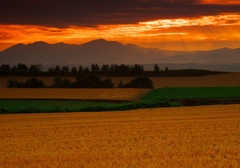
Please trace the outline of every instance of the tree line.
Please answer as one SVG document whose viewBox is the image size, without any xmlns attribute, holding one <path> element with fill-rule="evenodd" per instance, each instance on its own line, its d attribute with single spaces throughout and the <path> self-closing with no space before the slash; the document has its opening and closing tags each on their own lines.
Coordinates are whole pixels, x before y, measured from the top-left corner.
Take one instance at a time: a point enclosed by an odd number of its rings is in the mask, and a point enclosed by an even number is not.
<svg viewBox="0 0 240 168">
<path fill-rule="evenodd" d="M 129 76 L 146 75 L 146 71 L 144 69 L 143 65 L 136 64 L 132 65 L 123 64 L 117 65 L 119 64 L 104 64 L 100 66 L 100 65 L 96 64 L 92 64 L 90 68 L 88 67 L 82 67 L 80 64 L 78 67 L 74 66 L 70 68 L 68 67 L 70 66 L 62 66 L 57 65 L 53 67 L 49 67 L 47 71 L 43 71 L 43 65 L 38 63 L 30 65 L 29 68 L 26 64 L 20 63 L 17 65 L 15 65 L 11 67 L 9 64 L 2 64 L 0 67 L 0 75 L 13 75 L 22 76 L 26 75 L 39 76 L 73 76 L 77 74 L 78 73 L 86 73 L 90 72 L 103 76 Z M 157 64 L 155 64 L 154 67 L 154 72 L 151 76 L 155 76 L 159 75 L 161 70 Z M 169 69 L 165 68 L 165 71 Z"/>
<path fill-rule="evenodd" d="M 0 67 L 0 73 L 4 75 L 4 74 L 9 75 L 17 75 L 32 74 L 36 74 L 42 72 L 43 68 L 42 64 L 37 63 L 32 65 L 29 68 L 26 64 L 20 63 L 17 65 L 13 65 L 12 67 L 8 64 L 2 64 Z"/>
<path fill-rule="evenodd" d="M 41 80 L 36 79 L 38 78 L 33 77 L 29 79 L 24 82 L 19 82 L 15 79 L 12 79 L 8 80 L 7 85 L 8 88 L 116 88 L 114 87 L 121 88 L 154 88 L 153 83 L 150 79 L 150 78 L 143 76 L 139 76 L 134 78 L 129 82 L 124 84 L 121 80 L 115 87 L 115 83 L 112 82 L 111 78 L 107 77 L 108 78 L 103 79 L 98 75 L 94 73 L 88 72 L 90 73 L 78 73 L 75 77 L 75 81 L 72 81 L 66 78 L 56 77 L 54 79 L 53 83 L 49 86 L 48 86 Z"/>
</svg>

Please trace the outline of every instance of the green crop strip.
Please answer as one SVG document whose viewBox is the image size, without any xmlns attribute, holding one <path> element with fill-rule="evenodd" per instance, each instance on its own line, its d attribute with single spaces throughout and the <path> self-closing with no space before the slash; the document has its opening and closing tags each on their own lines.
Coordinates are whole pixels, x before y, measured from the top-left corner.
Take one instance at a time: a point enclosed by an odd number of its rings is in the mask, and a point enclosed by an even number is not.
<svg viewBox="0 0 240 168">
<path fill-rule="evenodd" d="M 182 104 L 177 102 L 157 101 L 150 101 L 132 102 L 119 104 L 103 103 L 84 102 L 80 102 L 74 101 L 76 102 L 68 101 L 52 101 L 30 100 L 0 100 L 0 114 L 26 113 L 39 113 L 60 112 L 90 112 L 109 111 L 113 111 L 132 110 L 142 108 L 148 108 L 167 107 L 171 107 L 182 106 Z"/>
<path fill-rule="evenodd" d="M 167 88 L 162 88 L 156 89 L 148 93 L 146 96 L 142 97 L 143 100 L 150 100 L 169 99 L 179 99 L 198 98 L 240 98 L 240 87 L 189 87 L 183 88 L 185 87 L 179 88 L 171 88 L 165 87 Z"/>
</svg>

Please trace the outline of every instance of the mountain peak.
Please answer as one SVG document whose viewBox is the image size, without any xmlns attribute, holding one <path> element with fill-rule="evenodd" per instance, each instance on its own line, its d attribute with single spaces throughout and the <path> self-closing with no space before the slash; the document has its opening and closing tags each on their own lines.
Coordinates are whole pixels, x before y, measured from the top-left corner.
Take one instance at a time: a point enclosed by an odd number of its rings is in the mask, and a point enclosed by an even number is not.
<svg viewBox="0 0 240 168">
<path fill-rule="evenodd" d="M 102 39 L 98 39 L 90 41 L 91 42 L 109 42 L 107 40 L 100 38 Z"/>
<path fill-rule="evenodd" d="M 32 45 L 47 45 L 49 44 L 43 41 L 36 41 L 36 42 L 29 44 Z"/>
<path fill-rule="evenodd" d="M 2 51 L 4 51 L 4 52 L 13 50 L 17 50 L 21 49 L 27 45 L 24 45 L 23 43 L 19 43 L 17 44 L 12 46 Z"/>
<path fill-rule="evenodd" d="M 129 44 L 126 45 L 126 47 L 132 48 L 136 48 L 140 47 L 134 44 L 129 43 Z"/>
<path fill-rule="evenodd" d="M 93 40 L 86 43 L 84 44 L 92 44 L 96 45 L 104 43 L 108 43 L 108 41 L 104 39 L 95 39 L 97 40 Z"/>
<path fill-rule="evenodd" d="M 116 46 L 120 47 L 124 46 L 124 45 L 116 41 L 108 41 L 104 39 L 98 39 L 91 41 L 84 44 L 83 44 L 84 46 L 99 47 L 103 47 L 112 46 L 110 47 Z"/>
</svg>

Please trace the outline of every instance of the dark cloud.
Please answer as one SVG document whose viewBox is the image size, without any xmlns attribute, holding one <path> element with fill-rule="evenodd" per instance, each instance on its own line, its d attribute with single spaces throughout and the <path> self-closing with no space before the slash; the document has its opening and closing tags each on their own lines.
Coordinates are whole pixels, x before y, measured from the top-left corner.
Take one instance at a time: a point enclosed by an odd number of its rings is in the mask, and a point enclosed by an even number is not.
<svg viewBox="0 0 240 168">
<path fill-rule="evenodd" d="M 240 21 L 236 20 L 228 20 L 224 23 L 227 24 L 231 24 L 238 23 Z"/>
<path fill-rule="evenodd" d="M 205 4 L 200 4 L 198 0 L 122 0 L 118 1 L 108 0 L 43 0 L 39 1 L 27 0 L 5 0 L 0 2 L 0 24 L 9 24 L 32 25 L 38 25 L 59 27 L 78 26 L 93 27 L 100 24 L 102 25 L 109 24 L 128 24 L 157 19 L 162 19 L 166 18 L 170 19 L 174 18 L 191 17 L 197 17 L 207 15 L 216 15 L 222 13 L 240 13 L 240 5 Z"/>
</svg>

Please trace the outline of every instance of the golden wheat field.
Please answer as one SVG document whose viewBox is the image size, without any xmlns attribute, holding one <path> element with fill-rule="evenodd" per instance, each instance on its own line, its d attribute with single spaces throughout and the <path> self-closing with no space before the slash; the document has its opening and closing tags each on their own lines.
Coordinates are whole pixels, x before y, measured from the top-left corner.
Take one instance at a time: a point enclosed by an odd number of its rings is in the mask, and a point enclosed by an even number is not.
<svg viewBox="0 0 240 168">
<path fill-rule="evenodd" d="M 71 167 L 86 168 L 125 168 L 129 167 L 142 168 L 169 168 L 182 167 L 186 168 L 217 167 L 225 168 L 227 167 L 236 168 L 240 167 L 240 105 L 215 105 L 213 106 L 145 109 L 129 111 L 110 112 L 72 113 L 25 114 L 2 114 L 0 118 L 0 167 L 5 168 L 67 168 Z"/>
<path fill-rule="evenodd" d="M 149 91 L 151 90 L 149 89 L 85 89 L 87 88 L 81 89 L 76 89 L 70 88 L 72 89 L 62 88 L 0 88 L 0 99 L 68 99 L 89 100 L 112 100 L 129 101 Z"/>
<path fill-rule="evenodd" d="M 151 79 L 153 82 L 155 88 L 166 87 L 219 87 L 217 86 L 222 87 L 240 86 L 240 73 L 231 73 L 227 74 L 211 75 L 206 76 L 192 77 L 152 77 Z M 0 77 L 0 88 L 6 88 L 7 86 L 7 82 L 9 79 L 13 79 L 13 78 L 20 82 L 24 82 L 28 79 L 30 79 L 30 77 Z M 129 82 L 133 78 L 131 77 L 111 77 L 112 81 L 117 85 L 120 81 L 121 80 L 125 83 Z M 38 77 L 38 79 L 43 80 L 45 84 L 50 85 L 51 85 L 54 79 L 53 77 Z M 73 81 L 76 79 L 73 77 L 67 77 L 69 80 Z"/>
</svg>

